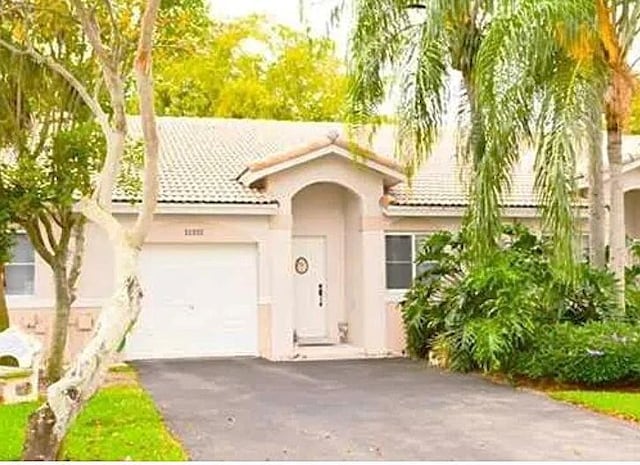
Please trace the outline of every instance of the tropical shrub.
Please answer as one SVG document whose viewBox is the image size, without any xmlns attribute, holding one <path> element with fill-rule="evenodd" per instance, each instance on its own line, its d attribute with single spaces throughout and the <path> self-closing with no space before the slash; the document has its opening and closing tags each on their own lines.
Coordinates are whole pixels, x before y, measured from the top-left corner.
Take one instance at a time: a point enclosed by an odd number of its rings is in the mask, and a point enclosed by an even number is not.
<svg viewBox="0 0 640 465">
<path fill-rule="evenodd" d="M 611 272 L 593 268 L 586 263 L 578 264 L 569 278 L 555 273 L 549 261 L 549 243 L 520 225 L 504 226 L 502 247 L 480 261 L 472 260 L 469 254 L 464 230 L 458 233 L 442 232 L 432 235 L 422 246 L 417 258 L 418 265 L 429 264 L 416 279 L 403 304 L 402 311 L 407 337 L 408 352 L 413 356 L 423 358 L 429 355 L 441 365 L 460 371 L 479 369 L 487 371 L 510 371 L 522 353 L 530 353 L 539 334 L 556 324 L 584 325 L 593 322 L 621 320 L 615 292 L 615 278 Z M 640 268 L 628 270 L 627 285 L 627 302 L 629 319 L 635 322 L 640 311 L 640 290 L 636 282 L 640 280 Z"/>
<path fill-rule="evenodd" d="M 514 356 L 528 345 L 535 333 L 538 306 L 534 289 L 525 285 L 527 274 L 522 268 L 513 266 L 509 253 L 500 253 L 490 258 L 485 266 L 470 269 L 455 287 L 448 288 L 441 306 L 445 315 L 444 321 L 445 329 L 433 338 L 432 348 L 435 356 L 455 370 L 466 371 L 478 368 L 488 371 L 494 371 L 508 368 Z"/>
<path fill-rule="evenodd" d="M 529 350 L 520 354 L 512 372 L 532 378 L 551 378 L 558 381 L 594 385 L 599 385 L 630 381 L 640 380 L 640 327 L 634 324 L 619 322 L 590 322 L 583 325 L 576 325 L 569 323 L 554 324 L 543 328 L 537 335 Z"/>
<path fill-rule="evenodd" d="M 434 234 L 424 244 L 418 256 L 418 263 L 434 263 L 422 275 L 418 276 L 403 305 L 403 314 L 410 354 L 422 358 L 431 350 L 440 362 L 456 370 L 466 371 L 478 368 L 489 370 L 504 369 L 518 351 L 525 347 L 533 336 L 537 324 L 536 320 L 541 314 L 534 287 L 524 285 L 531 277 L 545 269 L 537 263 L 543 259 L 542 246 L 535 237 L 522 228 L 505 229 L 505 248 L 486 258 L 481 266 L 470 266 L 465 246 L 464 231 L 456 234 L 445 232 Z"/>
<path fill-rule="evenodd" d="M 570 322 L 576 324 L 582 324 L 592 321 L 602 321 L 619 317 L 619 312 L 615 288 L 616 282 L 613 273 L 607 270 L 593 268 L 587 263 L 580 263 L 576 267 L 573 279 L 563 279 L 559 277 L 554 277 L 545 282 L 536 283 L 540 288 L 545 297 L 546 309 L 552 313 L 553 319 L 559 322 Z"/>
</svg>

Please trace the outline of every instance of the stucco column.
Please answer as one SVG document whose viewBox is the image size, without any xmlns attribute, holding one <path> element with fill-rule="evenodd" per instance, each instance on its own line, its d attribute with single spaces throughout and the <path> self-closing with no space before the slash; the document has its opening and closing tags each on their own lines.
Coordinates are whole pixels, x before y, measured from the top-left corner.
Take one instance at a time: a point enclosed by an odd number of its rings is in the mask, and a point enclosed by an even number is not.
<svg viewBox="0 0 640 465">
<path fill-rule="evenodd" d="M 385 263 L 384 256 L 385 250 L 384 231 L 380 229 L 369 229 L 363 228 L 362 235 L 362 292 L 363 334 L 364 349 L 370 353 L 379 353 L 385 350 L 386 321 L 385 314 L 385 293 L 384 270 Z"/>
<path fill-rule="evenodd" d="M 293 355 L 293 326 L 294 292 L 291 260 L 292 250 L 292 216 L 288 214 L 280 214 L 271 218 L 270 227 L 270 251 L 269 256 L 271 273 L 270 274 L 272 296 L 271 303 L 271 322 L 272 326 L 271 339 L 272 348 L 270 357 L 274 360 L 281 360 L 290 359 Z"/>
</svg>

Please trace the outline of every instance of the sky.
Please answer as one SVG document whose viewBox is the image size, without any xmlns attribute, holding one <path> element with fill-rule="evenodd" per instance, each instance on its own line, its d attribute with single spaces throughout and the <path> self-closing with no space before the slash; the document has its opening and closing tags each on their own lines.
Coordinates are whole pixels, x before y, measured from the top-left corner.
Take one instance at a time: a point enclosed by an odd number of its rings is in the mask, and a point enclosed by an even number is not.
<svg viewBox="0 0 640 465">
<path fill-rule="evenodd" d="M 275 23 L 283 24 L 302 31 L 308 27 L 313 35 L 323 36 L 329 34 L 336 43 L 338 52 L 341 56 L 345 55 L 348 33 L 348 21 L 347 14 L 339 26 L 329 29 L 332 9 L 338 4 L 340 0 L 303 0 L 303 17 L 301 21 L 300 0 L 209 0 L 211 14 L 216 18 L 222 20 L 227 20 L 252 14 L 262 14 Z"/>
</svg>

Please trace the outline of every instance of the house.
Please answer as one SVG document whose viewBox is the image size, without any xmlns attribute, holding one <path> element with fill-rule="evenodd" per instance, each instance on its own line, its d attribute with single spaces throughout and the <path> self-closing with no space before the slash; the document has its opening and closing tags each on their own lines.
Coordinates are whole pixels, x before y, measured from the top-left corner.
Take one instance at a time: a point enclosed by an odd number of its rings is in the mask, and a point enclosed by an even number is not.
<svg viewBox="0 0 640 465">
<path fill-rule="evenodd" d="M 451 137 L 444 137 L 420 173 L 409 183 L 394 157 L 393 129 L 383 126 L 370 144 L 347 143 L 341 124 L 165 117 L 158 120 L 161 148 L 160 201 L 152 228 L 141 255 L 140 274 L 145 294 L 144 308 L 137 325 L 125 344 L 124 359 L 220 356 L 260 356 L 273 360 L 304 358 L 378 356 L 401 353 L 404 347 L 402 324 L 397 305 L 416 272 L 414 257 L 420 240 L 433 231 L 459 228 L 467 202 L 463 171 L 457 168 Z M 53 291 L 50 273 L 23 236 L 19 238 L 13 263 L 7 265 L 7 290 L 12 322 L 46 339 L 52 328 Z M 69 352 L 76 352 L 91 335 L 99 308 L 111 291 L 113 266 L 109 243 L 103 233 L 91 224 L 88 231 L 86 259 L 71 320 Z M 513 188 L 503 201 L 505 218 L 536 226 L 538 216 L 530 157 L 515 169 Z M 115 192 L 114 210 L 123 223 L 133 221 L 135 209 L 123 193 Z M 635 176 L 628 186 L 630 207 L 635 207 L 640 190 L 640 172 L 635 167 L 628 173 Z M 640 232 L 636 219 L 629 222 L 631 232 Z M 134 133 L 140 131 L 137 119 L 130 122 Z"/>
</svg>

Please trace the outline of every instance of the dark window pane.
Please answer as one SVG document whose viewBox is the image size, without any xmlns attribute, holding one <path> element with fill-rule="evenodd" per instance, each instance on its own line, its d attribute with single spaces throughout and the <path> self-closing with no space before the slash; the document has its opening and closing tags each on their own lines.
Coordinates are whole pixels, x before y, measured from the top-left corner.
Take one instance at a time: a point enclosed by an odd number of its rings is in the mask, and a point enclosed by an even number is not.
<svg viewBox="0 0 640 465">
<path fill-rule="evenodd" d="M 412 263 L 386 263 L 386 284 L 388 289 L 406 289 L 410 288 L 412 281 Z"/>
<path fill-rule="evenodd" d="M 33 294 L 34 288 L 34 265 L 14 265 L 8 264 L 5 268 L 5 273 L 6 291 L 7 295 L 29 295 Z"/>
<path fill-rule="evenodd" d="M 34 250 L 26 234 L 17 234 L 15 243 L 12 250 L 12 258 L 11 262 L 16 263 L 34 263 Z"/>
<path fill-rule="evenodd" d="M 408 235 L 404 235 L 400 236 L 396 235 L 386 236 L 386 262 L 411 262 L 412 258 L 411 254 L 412 250 L 412 237 Z"/>
</svg>

